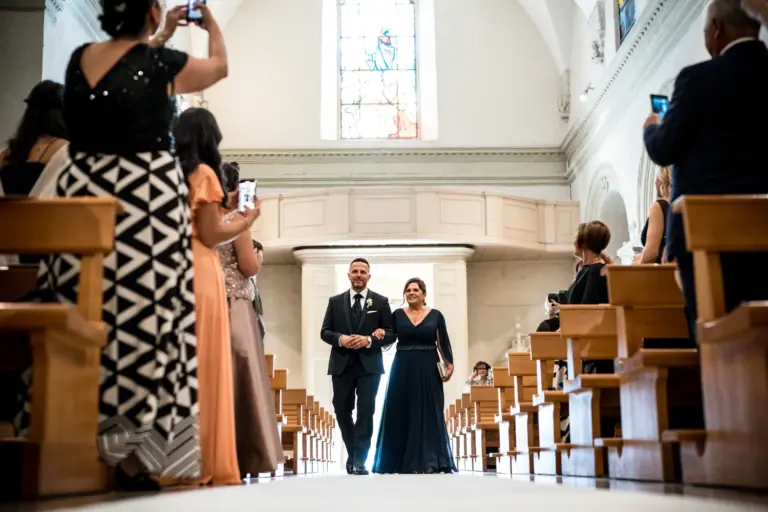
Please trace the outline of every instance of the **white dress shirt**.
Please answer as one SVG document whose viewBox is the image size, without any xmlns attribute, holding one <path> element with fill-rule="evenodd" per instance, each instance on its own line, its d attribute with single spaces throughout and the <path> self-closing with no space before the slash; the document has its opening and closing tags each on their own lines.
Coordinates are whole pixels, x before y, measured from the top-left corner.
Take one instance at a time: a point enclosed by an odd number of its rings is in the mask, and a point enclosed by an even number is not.
<svg viewBox="0 0 768 512">
<path fill-rule="evenodd" d="M 720 57 L 724 54 L 730 49 L 739 44 L 747 42 L 755 41 L 757 39 L 750 37 L 743 37 L 745 38 L 740 38 L 731 42 L 725 47 L 723 49 L 720 53 Z"/>
</svg>

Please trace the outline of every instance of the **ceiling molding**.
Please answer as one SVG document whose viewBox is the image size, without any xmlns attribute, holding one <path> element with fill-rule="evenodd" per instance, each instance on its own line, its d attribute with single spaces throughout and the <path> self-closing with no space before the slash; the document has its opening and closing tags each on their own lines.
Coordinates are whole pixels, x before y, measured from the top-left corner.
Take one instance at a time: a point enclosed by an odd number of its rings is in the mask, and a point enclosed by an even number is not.
<svg viewBox="0 0 768 512">
<path fill-rule="evenodd" d="M 464 263 L 471 258 L 475 251 L 473 248 L 464 246 L 430 246 L 426 247 L 412 246 L 395 246 L 391 247 L 334 247 L 299 249 L 292 252 L 296 260 L 300 265 L 312 265 L 347 264 L 355 258 L 363 256 L 373 265 L 379 263 L 453 263 L 460 262 Z"/>
<path fill-rule="evenodd" d="M 679 28 L 688 26 L 699 17 L 708 0 L 655 0 L 654 4 L 648 6 L 633 28 L 634 38 L 623 43 L 591 96 L 589 109 L 574 123 L 565 138 L 561 148 L 566 157 L 568 164 L 566 179 L 571 183 L 581 168 L 581 164 L 587 154 L 591 142 L 595 140 L 599 131 L 609 126 L 613 120 L 613 114 L 622 115 L 622 102 L 637 91 L 637 86 L 656 70 L 674 47 L 685 35 L 687 31 Z"/>
<path fill-rule="evenodd" d="M 358 162 L 378 163 L 401 162 L 413 163 L 418 162 L 454 162 L 458 160 L 476 162 L 566 162 L 560 147 L 548 148 L 484 148 L 480 149 L 470 148 L 358 149 L 290 149 L 268 150 L 257 149 L 251 150 L 238 149 L 222 150 L 225 159 L 235 160 L 242 164 L 290 164 Z"/>
<path fill-rule="evenodd" d="M 534 186 L 548 185 L 567 186 L 565 158 L 558 148 L 446 148 L 344 149 L 251 150 L 223 150 L 223 159 L 240 163 L 242 178 L 258 178 L 260 187 L 273 188 L 286 188 L 372 186 Z M 429 164 L 419 166 L 416 172 L 413 164 Z"/>
</svg>

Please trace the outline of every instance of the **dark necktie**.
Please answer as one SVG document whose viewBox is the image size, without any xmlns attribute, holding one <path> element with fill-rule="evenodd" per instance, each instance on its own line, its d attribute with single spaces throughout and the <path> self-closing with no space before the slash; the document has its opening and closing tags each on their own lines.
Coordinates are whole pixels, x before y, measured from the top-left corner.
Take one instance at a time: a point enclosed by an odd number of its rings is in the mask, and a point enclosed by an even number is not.
<svg viewBox="0 0 768 512">
<path fill-rule="evenodd" d="M 362 313 L 362 306 L 361 302 L 363 297 L 359 293 L 354 296 L 354 303 L 352 308 L 353 320 L 353 329 L 356 329 L 358 324 L 359 324 Z"/>
</svg>

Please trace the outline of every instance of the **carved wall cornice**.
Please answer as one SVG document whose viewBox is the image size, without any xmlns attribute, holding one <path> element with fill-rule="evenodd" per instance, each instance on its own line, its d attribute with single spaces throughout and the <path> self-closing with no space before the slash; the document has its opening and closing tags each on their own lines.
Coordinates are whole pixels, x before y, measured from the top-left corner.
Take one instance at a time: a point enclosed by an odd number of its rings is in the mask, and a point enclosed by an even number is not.
<svg viewBox="0 0 768 512">
<path fill-rule="evenodd" d="M 522 162 L 526 161 L 545 162 L 564 162 L 564 157 L 560 148 L 486 148 L 479 149 L 469 148 L 426 148 L 368 149 L 320 149 L 242 150 L 236 149 L 223 151 L 225 158 L 248 164 L 263 164 L 270 163 L 293 164 L 354 162 L 384 163 L 389 162 L 452 162 L 459 160 L 478 162 Z"/>
<path fill-rule="evenodd" d="M 707 0 L 656 0 L 644 10 L 633 31 L 636 35 L 630 40 L 624 41 L 590 98 L 590 107 L 574 123 L 566 136 L 562 146 L 562 150 L 568 162 L 566 177 L 571 183 L 581 167 L 582 162 L 588 155 L 589 143 L 596 138 L 599 132 L 613 121 L 613 113 L 618 114 L 626 99 L 637 92 L 637 85 L 642 82 L 658 68 L 674 47 L 685 35 L 687 31 L 680 29 L 689 27 L 692 22 L 697 19 L 707 4 Z"/>
<path fill-rule="evenodd" d="M 403 246 L 399 247 L 328 247 L 303 249 L 299 248 L 292 253 L 300 265 L 311 264 L 320 265 L 333 264 L 347 264 L 356 257 L 365 257 L 372 265 L 378 263 L 435 263 L 466 262 L 476 252 L 473 248 L 466 246 Z"/>
<path fill-rule="evenodd" d="M 552 185 L 566 186 L 565 173 L 565 159 L 559 148 L 362 148 L 323 148 L 325 149 L 223 150 L 224 160 L 236 161 L 240 164 L 242 177 L 259 178 L 260 187 L 286 188 L 356 186 L 497 185 L 501 186 Z M 411 164 L 436 164 L 420 166 L 417 173 Z"/>
</svg>

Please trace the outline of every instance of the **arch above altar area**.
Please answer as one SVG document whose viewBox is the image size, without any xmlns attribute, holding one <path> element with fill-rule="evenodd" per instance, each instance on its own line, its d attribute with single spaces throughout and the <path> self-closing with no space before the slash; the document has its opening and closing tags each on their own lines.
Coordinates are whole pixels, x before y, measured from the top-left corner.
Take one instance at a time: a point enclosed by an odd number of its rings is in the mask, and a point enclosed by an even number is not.
<svg viewBox="0 0 768 512">
<path fill-rule="evenodd" d="M 252 229 L 253 237 L 264 244 L 266 262 L 273 264 L 295 264 L 294 248 L 313 246 L 413 246 L 466 245 L 475 249 L 470 261 L 488 261 L 561 259 L 572 258 L 572 242 L 580 213 L 578 201 L 551 201 L 511 196 L 500 192 L 475 190 L 459 190 L 435 187 L 409 187 L 377 188 L 367 187 L 315 189 L 261 197 L 261 216 Z"/>
</svg>

